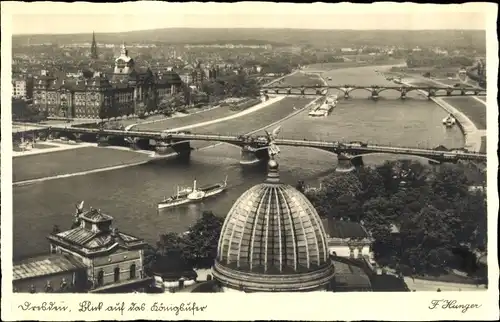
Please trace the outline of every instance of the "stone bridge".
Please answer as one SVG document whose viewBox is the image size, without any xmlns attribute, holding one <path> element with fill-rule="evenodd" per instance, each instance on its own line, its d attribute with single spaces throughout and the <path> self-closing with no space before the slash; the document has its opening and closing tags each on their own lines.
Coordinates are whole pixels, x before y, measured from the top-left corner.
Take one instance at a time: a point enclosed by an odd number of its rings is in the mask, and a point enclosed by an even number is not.
<svg viewBox="0 0 500 322">
<path fill-rule="evenodd" d="M 46 127 L 48 128 L 34 130 L 33 135 L 40 138 L 54 138 L 63 136 L 69 139 L 77 141 L 96 142 L 101 146 L 110 145 L 124 146 L 136 149 L 156 151 L 159 155 L 174 152 L 183 157 L 189 157 L 192 149 L 189 141 L 221 142 L 238 146 L 241 150 L 241 164 L 255 164 L 267 159 L 269 142 L 267 136 L 231 135 L 207 134 L 184 132 L 134 131 L 70 127 Z M 274 143 L 280 146 L 287 146 L 320 149 L 336 155 L 339 163 L 337 171 L 350 171 L 355 167 L 363 164 L 362 156 L 375 153 L 409 155 L 425 158 L 434 163 L 449 162 L 456 162 L 460 160 L 467 160 L 479 162 L 486 162 L 486 154 L 471 152 L 465 150 L 425 149 L 410 147 L 398 147 L 383 145 L 368 144 L 360 142 L 317 141 L 309 140 L 281 139 L 277 138 Z"/>
<path fill-rule="evenodd" d="M 309 86 L 269 86 L 261 88 L 261 95 L 275 94 L 292 95 L 326 95 L 329 89 L 334 89 L 342 92 L 345 99 L 350 98 L 350 94 L 355 91 L 365 91 L 369 93 L 373 99 L 377 99 L 382 92 L 389 91 L 395 91 L 400 93 L 400 98 L 404 99 L 409 92 L 421 90 L 427 93 L 428 98 L 443 96 L 469 96 L 486 95 L 486 90 L 482 88 L 470 87 L 434 86 L 408 86 L 404 85 L 396 86 L 377 86 L 335 85 L 329 85 L 327 86 L 317 86 L 313 87 Z"/>
</svg>

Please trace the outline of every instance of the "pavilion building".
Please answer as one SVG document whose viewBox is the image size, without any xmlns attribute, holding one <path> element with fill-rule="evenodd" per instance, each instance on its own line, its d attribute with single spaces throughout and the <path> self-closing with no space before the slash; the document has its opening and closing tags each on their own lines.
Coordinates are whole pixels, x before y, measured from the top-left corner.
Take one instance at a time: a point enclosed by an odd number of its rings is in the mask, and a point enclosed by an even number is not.
<svg viewBox="0 0 500 322">
<path fill-rule="evenodd" d="M 117 293 L 146 288 L 152 283 L 151 278 L 146 277 L 143 271 L 144 251 L 147 245 L 144 240 L 120 231 L 113 226 L 113 218 L 99 210 L 90 208 L 86 211 L 78 211 L 72 229 L 64 231 L 55 230 L 47 237 L 50 243 L 50 254 L 25 260 L 14 265 L 14 292 L 106 292 Z"/>
</svg>

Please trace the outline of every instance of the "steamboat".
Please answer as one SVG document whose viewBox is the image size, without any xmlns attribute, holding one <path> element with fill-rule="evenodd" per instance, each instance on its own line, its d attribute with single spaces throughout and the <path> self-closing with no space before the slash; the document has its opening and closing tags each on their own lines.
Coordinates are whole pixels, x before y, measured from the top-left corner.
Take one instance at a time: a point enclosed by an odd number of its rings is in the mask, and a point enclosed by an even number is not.
<svg viewBox="0 0 500 322">
<path fill-rule="evenodd" d="M 178 206 L 202 201 L 208 198 L 219 194 L 225 191 L 227 187 L 227 175 L 223 182 L 201 187 L 197 187 L 197 182 L 195 178 L 194 182 L 192 187 L 187 187 L 183 188 L 177 187 L 177 193 L 174 195 L 169 197 L 165 197 L 164 200 L 158 203 L 158 209 L 172 208 Z"/>
</svg>

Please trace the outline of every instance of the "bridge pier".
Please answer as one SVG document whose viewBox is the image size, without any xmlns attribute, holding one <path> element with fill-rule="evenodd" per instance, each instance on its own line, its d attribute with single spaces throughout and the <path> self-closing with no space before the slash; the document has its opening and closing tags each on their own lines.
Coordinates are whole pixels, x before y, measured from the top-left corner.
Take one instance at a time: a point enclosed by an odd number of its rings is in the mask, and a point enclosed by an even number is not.
<svg viewBox="0 0 500 322">
<path fill-rule="evenodd" d="M 109 137 L 108 136 L 98 135 L 97 142 L 99 147 L 109 146 L 109 140 L 108 142 Z"/>
<path fill-rule="evenodd" d="M 364 165 L 364 161 L 362 157 L 363 156 L 352 156 L 350 160 L 352 164 L 355 168 L 363 167 Z"/>
<path fill-rule="evenodd" d="M 406 99 L 407 93 L 407 89 L 404 87 L 401 88 L 401 93 L 400 98 L 402 99 Z"/>
<path fill-rule="evenodd" d="M 189 141 L 184 141 L 182 142 L 176 143 L 171 145 L 172 149 L 177 153 L 177 157 L 184 160 L 185 159 L 189 160 L 192 149 Z"/>
<path fill-rule="evenodd" d="M 246 145 L 242 147 L 241 152 L 240 164 L 243 165 L 249 165 L 256 164 L 260 162 L 260 159 L 256 156 L 257 149 L 247 145 Z"/>
<path fill-rule="evenodd" d="M 338 153 L 340 154 L 337 154 L 338 163 L 335 172 L 342 173 L 346 173 L 351 172 L 355 170 L 354 164 L 352 162 L 352 157 L 346 155 L 342 153 Z"/>
<path fill-rule="evenodd" d="M 344 92 L 344 99 L 349 99 L 350 97 L 350 96 L 349 92 Z"/>
<path fill-rule="evenodd" d="M 374 100 L 377 100 L 379 97 L 379 95 L 378 91 L 374 90 L 373 90 L 371 94 L 371 98 Z"/>
<path fill-rule="evenodd" d="M 76 144 L 77 143 L 81 143 L 82 141 L 82 134 L 74 134 Z"/>
</svg>

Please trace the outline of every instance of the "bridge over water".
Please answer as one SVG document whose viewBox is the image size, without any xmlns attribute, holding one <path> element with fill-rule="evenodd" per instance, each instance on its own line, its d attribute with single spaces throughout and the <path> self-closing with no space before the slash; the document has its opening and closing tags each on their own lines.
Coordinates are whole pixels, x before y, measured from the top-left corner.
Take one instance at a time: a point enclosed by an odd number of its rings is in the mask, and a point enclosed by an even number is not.
<svg viewBox="0 0 500 322">
<path fill-rule="evenodd" d="M 486 93 L 486 89 L 474 87 L 432 86 L 408 86 L 404 85 L 394 86 L 379 86 L 375 85 L 369 86 L 345 85 L 330 85 L 326 86 L 267 86 L 261 88 L 261 95 L 273 94 L 294 95 L 326 95 L 329 89 L 334 89 L 343 93 L 345 99 L 350 98 L 350 94 L 355 91 L 365 91 L 369 93 L 373 99 L 377 99 L 382 92 L 387 91 L 395 91 L 400 93 L 400 98 L 404 99 L 410 91 L 423 91 L 427 93 L 428 98 L 444 96 L 470 96 L 485 95 Z"/>
<path fill-rule="evenodd" d="M 206 134 L 200 133 L 153 131 L 133 131 L 92 128 L 52 126 L 34 130 L 34 135 L 41 138 L 66 137 L 78 141 L 97 142 L 101 145 L 112 145 L 127 146 L 133 149 L 138 149 L 155 151 L 160 154 L 175 152 L 182 157 L 189 157 L 192 149 L 189 141 L 221 142 L 241 147 L 241 164 L 253 164 L 267 159 L 269 143 L 267 136 L 231 135 Z M 418 156 L 425 158 L 436 163 L 447 162 L 456 162 L 460 160 L 467 160 L 481 162 L 486 162 L 486 154 L 471 152 L 464 150 L 447 150 L 443 148 L 427 149 L 412 147 L 400 147 L 385 145 L 369 144 L 361 142 L 322 141 L 306 140 L 297 140 L 281 138 L 276 138 L 274 143 L 280 146 L 305 147 L 323 150 L 336 155 L 339 162 L 338 171 L 350 171 L 355 166 L 363 164 L 362 157 L 369 154 L 380 153 Z"/>
</svg>

